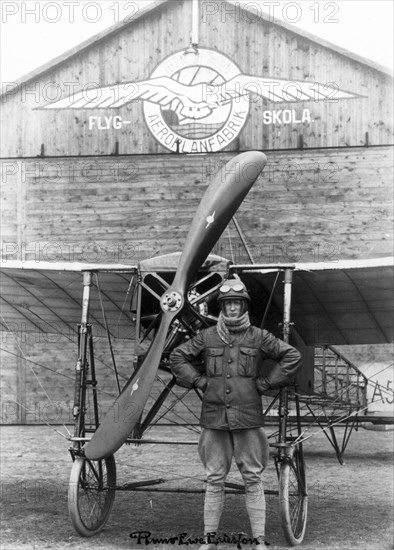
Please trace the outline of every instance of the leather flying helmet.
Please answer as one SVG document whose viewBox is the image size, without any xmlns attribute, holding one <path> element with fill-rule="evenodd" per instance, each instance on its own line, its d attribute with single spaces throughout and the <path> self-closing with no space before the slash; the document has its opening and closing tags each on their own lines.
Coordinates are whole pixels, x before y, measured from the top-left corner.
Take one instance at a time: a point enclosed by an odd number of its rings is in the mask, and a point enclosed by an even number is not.
<svg viewBox="0 0 394 550">
<path fill-rule="evenodd" d="M 225 300 L 236 299 L 248 300 L 246 301 L 251 302 L 251 299 L 248 293 L 244 284 L 241 280 L 237 279 L 231 279 L 224 281 L 219 290 L 219 294 L 218 299 L 219 304 Z"/>
</svg>

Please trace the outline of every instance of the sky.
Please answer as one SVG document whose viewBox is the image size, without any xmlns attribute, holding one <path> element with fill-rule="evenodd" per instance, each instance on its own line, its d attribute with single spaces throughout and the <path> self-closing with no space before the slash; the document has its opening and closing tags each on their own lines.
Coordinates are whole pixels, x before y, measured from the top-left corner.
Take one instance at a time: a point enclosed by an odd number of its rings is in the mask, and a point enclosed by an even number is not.
<svg viewBox="0 0 394 550">
<path fill-rule="evenodd" d="M 0 31 L 1 38 L 0 79 L 2 83 L 14 81 L 78 44 L 139 10 L 142 4 L 150 3 L 152 0 L 39 0 L 1 0 L 0 5 L 1 12 Z M 275 0 L 259 1 L 239 0 L 256 11 L 262 10 L 297 27 L 378 63 L 393 70 L 393 19 L 393 0 L 337 0 L 332 2 L 327 0 L 300 0 L 293 2 L 286 0 Z M 214 3 L 223 4 L 222 0 L 200 0 L 205 6 L 206 10 L 214 9 Z M 210 47 L 209 43 L 199 45 Z"/>
</svg>

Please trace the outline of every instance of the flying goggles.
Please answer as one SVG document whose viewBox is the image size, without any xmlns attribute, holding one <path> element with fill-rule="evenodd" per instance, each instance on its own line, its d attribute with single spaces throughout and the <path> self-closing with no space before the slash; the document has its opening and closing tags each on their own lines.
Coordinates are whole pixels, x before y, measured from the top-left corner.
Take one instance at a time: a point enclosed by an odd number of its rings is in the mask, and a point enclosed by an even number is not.
<svg viewBox="0 0 394 550">
<path fill-rule="evenodd" d="M 239 281 L 236 280 L 232 281 L 228 281 L 222 285 L 219 289 L 219 294 L 218 301 L 229 299 L 245 299 L 250 301 L 250 297 L 243 283 Z"/>
</svg>

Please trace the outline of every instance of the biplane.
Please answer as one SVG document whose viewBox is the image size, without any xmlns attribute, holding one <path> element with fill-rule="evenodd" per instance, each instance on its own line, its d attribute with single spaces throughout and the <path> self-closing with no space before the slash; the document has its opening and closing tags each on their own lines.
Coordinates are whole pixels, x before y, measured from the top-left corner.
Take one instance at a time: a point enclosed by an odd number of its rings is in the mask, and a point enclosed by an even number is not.
<svg viewBox="0 0 394 550">
<path fill-rule="evenodd" d="M 196 411 L 202 398 L 199 390 L 178 389 L 170 370 L 169 355 L 173 348 L 202 329 L 216 323 L 219 311 L 216 301 L 220 287 L 227 278 L 241 278 L 252 296 L 251 313 L 252 323 L 268 330 L 298 348 L 303 356 L 303 366 L 294 383 L 263 396 L 266 421 L 279 488 L 267 492 L 278 495 L 281 523 L 288 543 L 295 546 L 302 542 L 306 527 L 308 498 L 303 444 L 311 425 L 319 425 L 331 442 L 341 463 L 352 429 L 365 422 L 392 422 L 392 418 L 368 415 L 367 377 L 333 346 L 346 344 L 385 343 L 392 341 L 393 259 L 300 264 L 233 263 L 211 251 L 266 163 L 266 156 L 258 151 L 237 155 L 210 183 L 195 214 L 182 252 L 143 260 L 135 265 L 45 264 L 6 262 L 1 267 L 2 321 L 5 331 L 22 318 L 26 331 L 76 331 L 78 348 L 75 370 L 73 414 L 74 430 L 69 436 L 72 465 L 69 488 L 69 512 L 74 527 L 81 536 L 89 537 L 99 532 L 108 520 L 117 490 L 167 491 L 163 478 L 117 485 L 115 454 L 123 444 L 187 444 L 191 442 L 150 439 L 146 435 L 150 427 L 170 417 L 175 431 L 180 422 L 176 410 L 177 404 L 188 402 L 186 424 L 198 426 Z M 106 337 L 110 348 L 118 396 L 104 415 L 100 406 L 100 388 L 95 366 L 95 327 Z M 113 340 L 117 338 L 134 340 L 134 354 L 130 361 L 129 379 L 123 384 L 118 375 Z M 244 487 L 228 482 L 226 490 L 240 493 Z M 345 428 L 341 443 L 335 430 L 337 424 Z M 248 164 L 258 170 L 247 171 Z M 261 367 L 270 369 L 269 361 Z M 233 170 L 236 163 L 242 170 Z"/>
</svg>

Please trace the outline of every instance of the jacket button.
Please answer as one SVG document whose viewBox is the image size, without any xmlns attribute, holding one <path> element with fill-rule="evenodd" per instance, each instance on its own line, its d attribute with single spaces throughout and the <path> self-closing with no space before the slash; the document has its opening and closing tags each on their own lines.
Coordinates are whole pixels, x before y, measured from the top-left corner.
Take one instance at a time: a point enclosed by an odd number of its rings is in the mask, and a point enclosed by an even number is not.
<svg viewBox="0 0 394 550">
<path fill-rule="evenodd" d="M 228 363 L 232 363 L 234 361 L 231 359 L 232 358 L 228 359 Z"/>
<path fill-rule="evenodd" d="M 226 389 L 226 394 L 232 393 L 231 392 L 231 390 L 230 389 Z"/>
<path fill-rule="evenodd" d="M 233 344 L 229 344 L 229 347 L 232 348 L 233 346 Z"/>
<path fill-rule="evenodd" d="M 231 374 L 227 374 L 226 377 L 227 378 L 231 378 Z"/>
<path fill-rule="evenodd" d="M 226 408 L 229 409 L 230 407 L 229 403 L 228 405 L 227 403 Z"/>
</svg>

